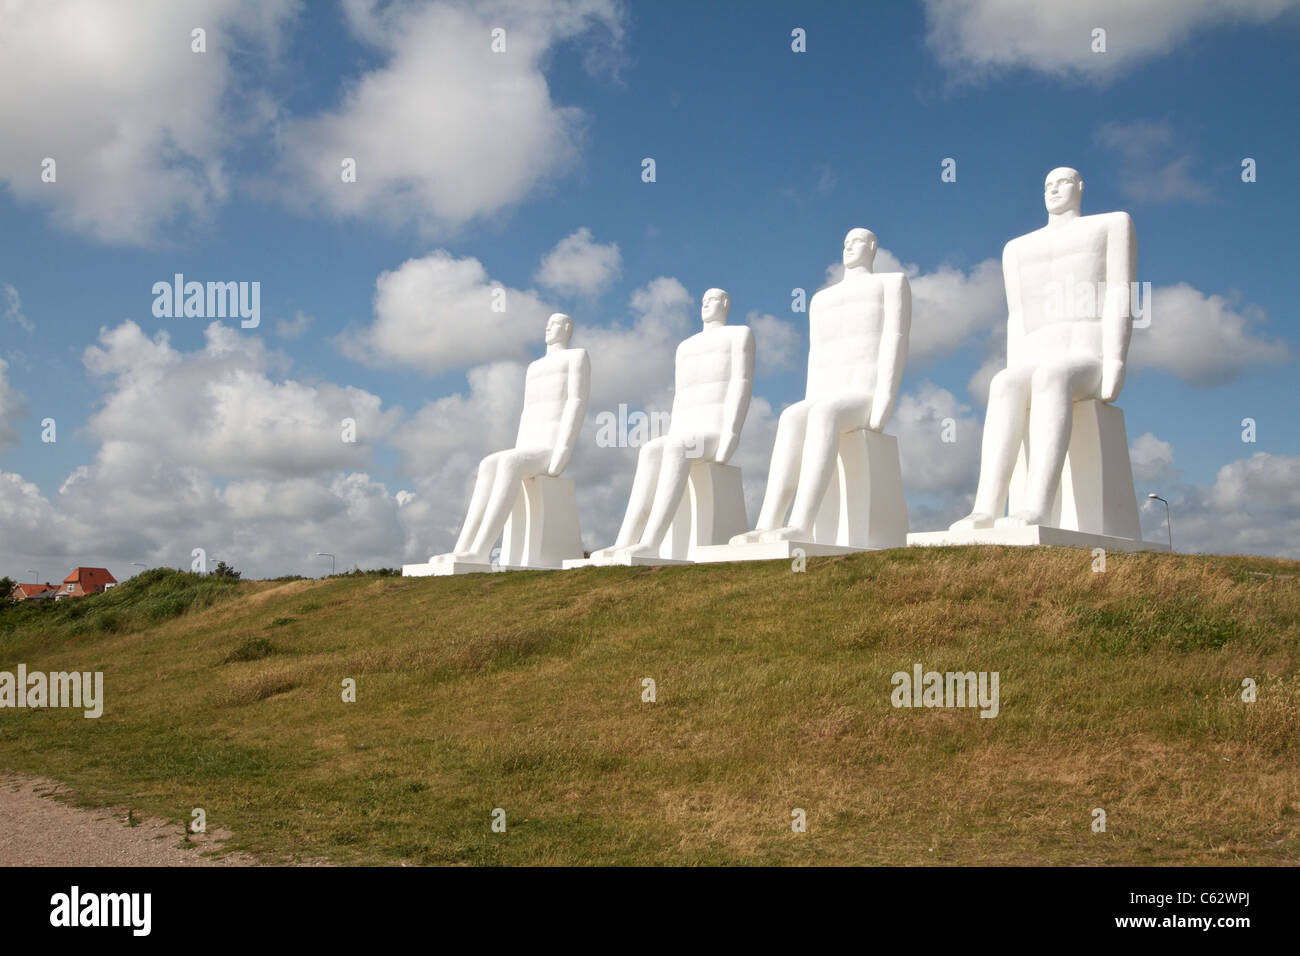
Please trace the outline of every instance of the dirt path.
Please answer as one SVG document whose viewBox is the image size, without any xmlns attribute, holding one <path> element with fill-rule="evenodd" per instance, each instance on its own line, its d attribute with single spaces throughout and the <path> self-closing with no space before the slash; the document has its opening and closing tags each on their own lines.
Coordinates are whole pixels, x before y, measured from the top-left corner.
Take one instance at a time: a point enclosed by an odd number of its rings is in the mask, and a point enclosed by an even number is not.
<svg viewBox="0 0 1300 956">
<path fill-rule="evenodd" d="M 225 830 L 191 835 L 192 848 L 182 848 L 182 833 L 178 824 L 137 818 L 134 826 L 127 825 L 127 809 L 80 809 L 53 798 L 70 791 L 53 780 L 0 771 L 0 866 L 214 866 L 257 865 L 259 860 L 244 854 L 228 854 L 218 858 L 203 855 L 230 836 Z"/>
</svg>

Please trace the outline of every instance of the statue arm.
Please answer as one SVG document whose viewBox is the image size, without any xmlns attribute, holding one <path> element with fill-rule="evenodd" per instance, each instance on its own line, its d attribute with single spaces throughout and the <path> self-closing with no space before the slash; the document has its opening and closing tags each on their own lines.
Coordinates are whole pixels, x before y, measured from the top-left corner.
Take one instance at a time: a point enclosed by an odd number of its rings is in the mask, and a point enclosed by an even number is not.
<svg viewBox="0 0 1300 956">
<path fill-rule="evenodd" d="M 716 459 L 718 463 L 725 464 L 735 452 L 751 400 L 755 361 L 755 344 L 753 334 L 749 327 L 744 327 L 744 334 L 733 337 L 731 363 L 731 373 L 724 402 L 722 428 Z"/>
<path fill-rule="evenodd" d="M 575 446 L 583 422 L 590 389 L 590 363 L 586 350 L 579 350 L 581 354 L 570 362 L 565 404 L 557 433 L 558 439 L 547 472 L 552 477 L 559 476 L 567 466 Z"/>
<path fill-rule="evenodd" d="M 1122 212 L 1116 214 L 1108 229 L 1106 252 L 1106 289 L 1102 315 L 1102 380 L 1100 397 L 1103 402 L 1114 402 L 1124 383 L 1126 361 L 1132 332 L 1132 317 L 1130 307 L 1130 290 L 1136 274 L 1136 238 L 1131 216 Z"/>
<path fill-rule="evenodd" d="M 885 283 L 884 320 L 877 363 L 876 385 L 870 412 L 869 428 L 874 431 L 881 431 L 889 419 L 899 392 L 907 355 L 911 320 L 911 302 L 910 285 L 905 275 L 901 275 L 899 282 Z"/>
<path fill-rule="evenodd" d="M 1006 292 L 1008 311 L 1007 336 L 1007 367 L 1018 366 L 1024 332 L 1024 323 L 1019 271 L 1015 248 L 1011 242 L 1004 249 L 1003 261 L 1004 283 Z"/>
</svg>

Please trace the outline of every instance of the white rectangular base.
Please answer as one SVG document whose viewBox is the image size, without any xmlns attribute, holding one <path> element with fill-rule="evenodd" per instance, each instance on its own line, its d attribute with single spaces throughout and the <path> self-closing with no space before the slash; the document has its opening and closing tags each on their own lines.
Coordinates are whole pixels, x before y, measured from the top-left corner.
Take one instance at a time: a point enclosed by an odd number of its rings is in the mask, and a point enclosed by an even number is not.
<svg viewBox="0 0 1300 956">
<path fill-rule="evenodd" d="M 780 541 L 768 543 L 762 542 L 738 545 L 727 544 L 711 546 L 703 546 L 696 549 L 696 563 L 702 563 L 775 560 L 792 560 L 796 549 L 801 550 L 806 557 L 835 556 L 862 552 L 866 549 L 797 541 Z"/>
<path fill-rule="evenodd" d="M 573 569 L 587 567 L 609 567 L 613 566 L 634 567 L 690 565 L 693 561 L 663 558 L 656 556 L 640 556 L 634 557 L 629 556 L 598 560 L 590 558 L 576 559 L 566 559 L 563 563 L 563 569 Z"/>
<path fill-rule="evenodd" d="M 427 563 L 403 565 L 402 570 L 402 577 L 431 576 L 446 576 L 458 574 L 477 573 L 489 573 L 495 570 L 491 564 L 487 564 L 460 562 L 449 562 L 445 563 Z"/>
<path fill-rule="evenodd" d="M 1170 548 L 1165 544 L 1099 534 L 1094 534 L 1038 525 L 1018 527 L 912 533 L 907 536 L 908 546 L 1008 545 L 1013 546 L 1055 546 L 1091 549 L 1099 547 L 1109 551 L 1154 551 L 1167 552 Z"/>
</svg>

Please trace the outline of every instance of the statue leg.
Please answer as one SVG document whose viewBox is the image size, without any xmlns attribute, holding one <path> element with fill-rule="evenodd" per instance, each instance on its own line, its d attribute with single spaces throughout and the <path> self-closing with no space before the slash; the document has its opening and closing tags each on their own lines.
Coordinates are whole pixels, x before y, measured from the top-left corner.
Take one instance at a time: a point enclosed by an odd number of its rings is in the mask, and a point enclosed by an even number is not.
<svg viewBox="0 0 1300 956">
<path fill-rule="evenodd" d="M 732 545 L 758 542 L 762 534 L 781 526 L 795 496 L 800 479 L 801 458 L 804 446 L 809 414 L 813 402 L 804 399 L 788 407 L 781 413 L 762 506 L 755 530 L 732 538 Z"/>
<path fill-rule="evenodd" d="M 640 539 L 647 523 L 660 473 L 664 447 L 668 440 L 666 435 L 649 440 L 639 451 L 636 471 L 625 515 L 615 544 L 591 553 L 593 558 L 603 558 L 612 555 L 614 551 L 630 546 Z"/>
<path fill-rule="evenodd" d="M 798 485 L 789 525 L 765 536 L 764 540 L 811 540 L 815 520 L 833 475 L 841 436 L 845 432 L 865 427 L 868 420 L 871 401 L 867 396 L 845 396 L 816 402 L 809 411 Z"/>
<path fill-rule="evenodd" d="M 990 384 L 989 398 L 982 443 L 980 473 L 973 513 L 949 526 L 952 531 L 992 527 L 1001 512 L 1024 434 L 1028 415 L 1033 367 L 1022 366 L 1002 370 L 995 375 Z"/>
<path fill-rule="evenodd" d="M 1001 520 L 999 526 L 1017 526 L 1041 524 L 1047 517 L 1059 486 L 1062 469 L 1071 438 L 1073 405 L 1076 400 L 1097 396 L 1101 380 L 1101 362 L 1090 358 L 1078 358 L 1042 366 L 1034 370 L 1031 381 L 1032 395 L 1029 413 L 1029 455 L 1025 508 Z"/>
<path fill-rule="evenodd" d="M 466 519 L 454 548 L 452 554 L 463 554 L 469 552 L 481 523 L 494 482 L 497 468 L 502 458 L 508 452 L 497 452 L 486 457 L 480 464 Z"/>
<path fill-rule="evenodd" d="M 622 549 L 621 553 L 633 556 L 652 556 L 657 554 L 687 487 L 691 465 L 702 458 L 711 459 L 716 455 L 719 442 L 718 436 L 671 436 L 663 446 L 662 459 L 657 486 L 649 516 L 639 542 Z"/>
<path fill-rule="evenodd" d="M 501 535 L 506 521 L 513 507 L 519 481 L 544 472 L 550 460 L 551 450 L 512 450 L 502 453 L 497 465 L 487 503 L 471 549 L 475 556 L 485 562 L 489 557 L 491 549 Z"/>
</svg>

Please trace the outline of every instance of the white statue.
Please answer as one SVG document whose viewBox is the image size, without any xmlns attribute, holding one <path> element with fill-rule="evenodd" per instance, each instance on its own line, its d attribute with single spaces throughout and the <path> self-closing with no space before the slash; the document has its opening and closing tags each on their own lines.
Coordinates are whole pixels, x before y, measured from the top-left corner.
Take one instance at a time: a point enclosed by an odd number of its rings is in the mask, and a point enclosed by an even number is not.
<svg viewBox="0 0 1300 956">
<path fill-rule="evenodd" d="M 1011 240 L 1004 249 L 1003 262 L 1008 308 L 1007 367 L 992 378 L 983 440 L 981 468 L 973 513 L 950 526 L 951 532 L 1051 524 L 1072 433 L 1075 403 L 1090 400 L 1113 403 L 1121 391 L 1132 327 L 1130 292 L 1136 269 L 1136 240 L 1132 220 L 1126 212 L 1080 216 L 1083 183 L 1077 170 L 1064 167 L 1049 172 L 1043 196 L 1049 219 L 1045 227 Z M 1126 443 L 1122 440 L 1097 473 L 1117 493 L 1105 506 L 1107 522 L 1135 528 L 1136 517 Z M 1028 459 L 1023 486 L 1013 497 L 1013 514 L 1001 516 L 1023 442 Z"/>
<path fill-rule="evenodd" d="M 591 560 L 600 562 L 618 558 L 648 558 L 657 555 L 681 504 L 693 462 L 704 461 L 725 465 L 735 451 L 750 402 L 754 375 L 755 347 L 753 334 L 748 326 L 726 326 L 731 299 L 724 290 L 713 288 L 704 293 L 701 310 L 703 329 L 679 344 L 675 361 L 675 389 L 668 434 L 649 440 L 641 449 L 627 510 L 617 540 L 612 546 L 593 552 Z"/>
<path fill-rule="evenodd" d="M 762 509 L 755 530 L 731 538 L 731 545 L 787 541 L 814 542 L 814 525 L 835 472 L 843 434 L 863 429 L 879 433 L 888 422 L 897 397 L 906 358 L 911 318 L 911 288 L 904 273 L 873 274 L 872 269 L 878 238 L 868 229 L 854 228 L 845 237 L 843 252 L 844 278 L 814 295 L 809 308 L 810 345 L 806 397 L 781 413 Z M 904 512 L 901 535 L 906 535 Z M 897 495 L 901 507 L 901 483 Z"/>
<path fill-rule="evenodd" d="M 492 550 L 510 518 L 520 491 L 520 481 L 538 476 L 559 476 L 568 464 L 583 422 L 590 388 L 590 363 L 586 350 L 567 347 L 573 331 L 573 319 L 558 312 L 550 316 L 545 329 L 546 354 L 529 365 L 526 373 L 523 408 L 515 448 L 488 455 L 481 463 L 465 521 L 454 551 L 429 558 L 431 564 L 489 565 Z"/>
</svg>

